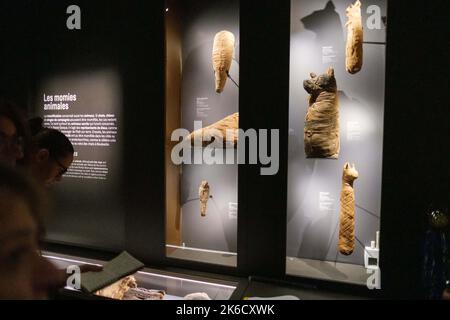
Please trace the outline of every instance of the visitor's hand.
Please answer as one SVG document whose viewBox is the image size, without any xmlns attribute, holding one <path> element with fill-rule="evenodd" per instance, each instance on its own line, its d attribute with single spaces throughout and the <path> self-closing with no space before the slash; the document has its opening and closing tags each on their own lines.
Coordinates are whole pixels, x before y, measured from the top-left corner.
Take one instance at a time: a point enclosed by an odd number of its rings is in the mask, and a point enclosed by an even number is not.
<svg viewBox="0 0 450 320">
<path fill-rule="evenodd" d="M 450 302 L 450 290 L 448 289 L 444 291 L 443 295 L 442 299 L 443 297 L 443 300 L 449 300 Z"/>
</svg>

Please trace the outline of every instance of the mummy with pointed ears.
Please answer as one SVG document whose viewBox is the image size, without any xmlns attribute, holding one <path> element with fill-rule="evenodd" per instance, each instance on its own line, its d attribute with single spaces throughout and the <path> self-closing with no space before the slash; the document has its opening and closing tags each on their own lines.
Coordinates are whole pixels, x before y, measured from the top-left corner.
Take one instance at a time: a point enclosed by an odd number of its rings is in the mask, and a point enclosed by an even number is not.
<svg viewBox="0 0 450 320">
<path fill-rule="evenodd" d="M 340 219 L 339 242 L 339 249 L 340 253 L 347 256 L 353 253 L 355 245 L 355 195 L 353 185 L 354 181 L 360 176 L 356 169 L 355 164 L 351 165 L 346 163 L 343 170 L 342 183 L 342 188 L 340 202 L 341 202 Z"/>
</svg>

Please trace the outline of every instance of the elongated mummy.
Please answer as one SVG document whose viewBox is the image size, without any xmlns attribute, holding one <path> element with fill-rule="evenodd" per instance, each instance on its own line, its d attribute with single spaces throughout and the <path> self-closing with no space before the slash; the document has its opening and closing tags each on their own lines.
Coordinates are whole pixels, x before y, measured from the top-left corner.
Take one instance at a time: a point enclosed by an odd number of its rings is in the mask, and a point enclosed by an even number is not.
<svg viewBox="0 0 450 320">
<path fill-rule="evenodd" d="M 312 72 L 309 80 L 304 80 L 304 88 L 310 95 L 309 106 L 305 120 L 304 133 L 304 139 L 305 151 L 307 158 L 329 158 L 334 159 L 338 158 L 340 150 L 339 117 L 339 108 L 337 86 L 333 68 L 329 68 L 326 74 L 318 76 Z"/>
<path fill-rule="evenodd" d="M 132 288 L 124 294 L 123 300 L 163 300 L 166 294 L 164 291 L 158 290 L 154 290 L 142 288 Z"/>
<path fill-rule="evenodd" d="M 350 74 L 354 74 L 358 72 L 362 69 L 363 61 L 363 29 L 361 11 L 361 2 L 357 0 L 355 4 L 349 6 L 346 11 L 348 21 L 346 25 L 347 29 L 346 59 L 346 69 Z"/>
<path fill-rule="evenodd" d="M 234 53 L 235 43 L 235 38 L 232 32 L 226 31 L 221 31 L 215 35 L 213 48 L 212 55 L 212 61 L 215 74 L 215 89 L 217 93 L 223 92 L 232 62 L 233 57 Z"/>
<path fill-rule="evenodd" d="M 339 245 L 339 252 L 345 255 L 350 255 L 354 252 L 355 236 L 355 197 L 353 185 L 354 181 L 358 178 L 358 172 L 356 169 L 354 163 L 351 167 L 349 163 L 346 163 L 344 167 L 342 181 L 342 188 L 340 202 L 341 203 L 340 218 Z"/>
<path fill-rule="evenodd" d="M 201 216 L 204 217 L 206 216 L 206 211 L 207 203 L 209 199 L 210 193 L 210 189 L 209 185 L 207 181 L 202 181 L 202 182 L 199 188 L 199 192 L 200 208 Z"/>
<path fill-rule="evenodd" d="M 193 132 L 190 135 L 186 136 L 185 140 L 190 140 L 192 145 L 197 146 L 202 146 L 204 147 L 214 142 L 221 146 L 230 147 L 234 147 L 237 145 L 238 139 L 239 117 L 239 113 L 235 113 L 211 125 Z"/>
</svg>

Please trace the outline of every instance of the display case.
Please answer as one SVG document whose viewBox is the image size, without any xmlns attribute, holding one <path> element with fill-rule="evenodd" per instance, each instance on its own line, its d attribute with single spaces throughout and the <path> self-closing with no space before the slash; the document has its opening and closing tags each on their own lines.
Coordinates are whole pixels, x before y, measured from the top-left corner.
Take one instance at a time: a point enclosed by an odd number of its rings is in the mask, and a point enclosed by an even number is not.
<svg viewBox="0 0 450 320">
<path fill-rule="evenodd" d="M 385 88 L 385 69 L 387 1 L 364 0 L 360 1 L 341 0 L 327 1 L 291 0 L 290 94 L 289 121 L 287 256 L 286 271 L 289 275 L 326 280 L 379 287 L 379 249 L 382 178 L 384 104 Z"/>
<path fill-rule="evenodd" d="M 152 300 L 230 300 L 235 292 L 239 283 L 230 281 L 206 278 L 207 277 L 194 276 L 146 268 L 130 276 L 134 278 L 137 289 L 147 293 L 158 293 L 158 295 L 154 295 Z M 77 257 L 49 252 L 44 252 L 43 256 L 56 265 L 59 269 L 66 269 L 70 266 L 77 265 L 95 265 L 99 266 L 104 265 L 105 261 Z M 120 298 L 120 300 L 139 300 L 139 298 L 134 297 L 130 294 Z M 91 298 L 104 298 L 103 292 L 97 292 Z M 67 287 L 64 289 L 81 292 L 73 288 Z M 70 292 L 64 292 L 68 296 Z M 107 298 L 114 298 L 111 296 Z"/>
<path fill-rule="evenodd" d="M 420 281 L 423 271 L 420 248 L 425 224 L 423 216 L 431 203 L 445 199 L 447 162 L 442 158 L 448 108 L 442 93 L 447 93 L 446 70 L 439 61 L 447 61 L 439 32 L 444 21 L 431 3 L 391 1 L 383 0 L 361 0 L 360 14 L 352 12 L 348 19 L 346 11 L 356 0 L 328 0 L 217 1 L 171 0 L 114 2 L 103 0 L 77 2 L 81 10 L 81 29 L 68 29 L 70 0 L 51 1 L 9 1 L 0 12 L 4 26 L 0 33 L 8 47 L 1 53 L 0 93 L 20 104 L 31 116 L 42 115 L 50 127 L 58 128 L 75 140 L 75 162 L 62 182 L 51 189 L 54 210 L 47 223 L 46 246 L 57 252 L 71 252 L 80 257 L 110 258 L 125 250 L 148 266 L 159 268 L 175 267 L 246 277 L 253 276 L 273 279 L 351 291 L 363 290 L 381 265 L 382 293 L 394 298 L 421 297 Z M 260 176 L 264 164 L 239 165 L 175 164 L 171 156 L 179 142 L 196 130 L 194 121 L 203 121 L 200 130 L 239 112 L 239 127 L 244 130 L 259 129 L 279 130 L 279 172 L 272 176 Z M 309 100 L 320 75 L 331 91 L 323 119 L 312 112 L 315 99 Z M 224 87 L 216 88 L 213 49 L 221 47 L 230 65 Z M 314 121 L 305 121 L 309 113 L 320 125 L 332 124 L 332 131 L 320 131 L 319 149 L 314 142 Z M 104 133 L 80 124 L 81 120 L 97 126 L 110 114 Z M 186 132 L 172 142 L 172 133 L 181 127 Z M 233 38 L 222 30 L 233 34 L 234 46 L 225 45 Z M 206 151 L 203 145 L 193 150 Z"/>
<path fill-rule="evenodd" d="M 239 126 L 239 47 L 240 43 L 239 20 L 239 1 L 186 1 L 166 0 L 165 18 L 166 67 L 165 132 L 166 149 L 165 153 L 166 225 L 166 253 L 168 258 L 187 260 L 233 267 L 237 266 L 238 167 L 236 159 L 237 130 Z M 225 131 L 236 131 L 229 140 L 225 135 Z"/>
</svg>

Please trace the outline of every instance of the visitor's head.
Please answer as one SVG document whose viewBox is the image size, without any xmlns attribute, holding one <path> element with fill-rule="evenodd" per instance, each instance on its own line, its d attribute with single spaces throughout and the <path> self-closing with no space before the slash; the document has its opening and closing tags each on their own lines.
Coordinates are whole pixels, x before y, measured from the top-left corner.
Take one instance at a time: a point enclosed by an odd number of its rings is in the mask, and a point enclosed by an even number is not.
<svg viewBox="0 0 450 320">
<path fill-rule="evenodd" d="M 32 136 L 32 147 L 30 163 L 31 172 L 34 177 L 41 185 L 48 186 L 60 181 L 72 163 L 74 155 L 74 149 L 72 144 L 68 138 L 61 132 L 57 130 L 43 127 L 43 120 L 40 118 L 34 118 L 29 120 L 29 124 Z"/>
<path fill-rule="evenodd" d="M 19 110 L 10 102 L 0 99 L 0 163 L 11 167 L 15 167 L 18 161 L 23 160 L 25 156 L 25 145 L 27 141 L 28 134 L 22 117 Z"/>
</svg>

